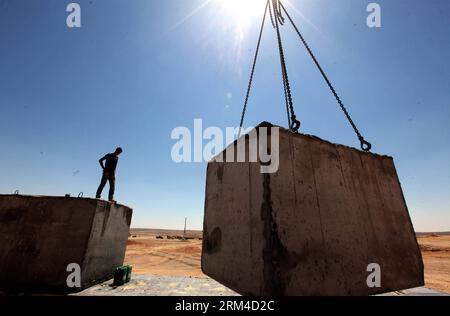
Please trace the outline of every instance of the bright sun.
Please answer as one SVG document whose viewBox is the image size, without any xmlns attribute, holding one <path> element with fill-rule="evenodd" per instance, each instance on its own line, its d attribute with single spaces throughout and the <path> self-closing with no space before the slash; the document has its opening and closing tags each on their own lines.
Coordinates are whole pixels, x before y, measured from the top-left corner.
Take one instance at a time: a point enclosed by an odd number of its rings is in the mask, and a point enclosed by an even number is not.
<svg viewBox="0 0 450 316">
<path fill-rule="evenodd" d="M 242 27 L 247 26 L 253 22 L 256 17 L 262 17 L 266 0 L 219 0 L 222 8 L 227 15 L 235 19 L 238 24 Z"/>
</svg>

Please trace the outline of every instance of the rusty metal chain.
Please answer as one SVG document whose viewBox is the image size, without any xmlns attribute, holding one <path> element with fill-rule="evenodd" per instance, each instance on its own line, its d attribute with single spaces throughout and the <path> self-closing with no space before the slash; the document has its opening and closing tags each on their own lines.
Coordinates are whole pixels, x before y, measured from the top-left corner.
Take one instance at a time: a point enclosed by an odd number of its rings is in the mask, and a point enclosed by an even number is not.
<svg viewBox="0 0 450 316">
<path fill-rule="evenodd" d="M 264 14 L 261 26 L 258 40 L 254 58 L 250 77 L 247 89 L 246 95 L 242 112 L 238 134 L 238 138 L 240 137 L 244 122 L 244 120 L 248 103 L 249 97 L 251 90 L 253 79 L 257 61 L 258 56 L 264 27 L 267 13 L 269 6 L 269 0 L 268 1 L 266 5 Z"/>
<path fill-rule="evenodd" d="M 354 122 L 345 106 L 341 100 L 335 89 L 328 78 L 320 64 L 304 38 L 296 25 L 284 6 L 280 1 L 279 3 L 282 9 L 288 18 L 306 49 L 320 72 L 331 91 L 338 103 L 341 109 L 345 115 L 356 134 L 361 144 L 361 149 L 367 152 L 371 150 L 372 146 L 362 135 Z"/>
<path fill-rule="evenodd" d="M 284 19 L 281 13 L 280 8 L 281 3 L 277 0 L 272 0 L 272 6 L 274 17 L 278 43 L 283 81 L 284 88 L 285 92 L 285 100 L 287 100 L 286 107 L 290 115 L 290 118 L 288 113 L 288 118 L 289 128 L 294 132 L 298 132 L 301 124 L 299 120 L 297 120 L 293 104 L 293 100 L 290 85 L 285 58 L 283 46 L 281 36 L 280 28 L 279 26 L 284 24 Z"/>
</svg>

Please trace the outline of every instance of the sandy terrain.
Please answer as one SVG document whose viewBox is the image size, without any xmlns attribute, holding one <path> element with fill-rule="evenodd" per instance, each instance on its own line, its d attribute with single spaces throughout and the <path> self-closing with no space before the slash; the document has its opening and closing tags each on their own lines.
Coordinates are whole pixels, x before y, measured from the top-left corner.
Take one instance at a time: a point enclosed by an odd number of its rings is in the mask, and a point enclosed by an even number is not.
<svg viewBox="0 0 450 316">
<path fill-rule="evenodd" d="M 188 231 L 186 237 L 196 239 L 189 239 L 185 241 L 174 239 L 167 239 L 166 236 L 182 236 L 183 232 L 178 231 L 158 230 L 143 230 L 133 229 L 130 236 L 126 253 L 125 262 L 133 266 L 133 272 L 139 274 L 175 276 L 192 276 L 196 277 L 205 275 L 201 271 L 200 264 L 202 241 L 198 239 L 202 237 L 201 231 Z M 161 236 L 165 239 L 156 239 L 157 236 Z"/>
<path fill-rule="evenodd" d="M 185 276 L 200 277 L 205 275 L 201 272 L 200 262 L 202 242 L 199 238 L 203 235 L 200 231 L 188 231 L 186 236 L 191 239 L 185 241 L 174 239 L 167 239 L 166 236 L 182 236 L 183 232 L 178 231 L 133 229 L 130 234 L 126 255 L 125 262 L 133 266 L 133 272 L 137 274 L 159 275 L 172 276 Z M 425 268 L 425 278 L 427 287 L 443 292 L 450 293 L 450 234 L 441 233 L 435 234 L 428 233 L 426 234 L 418 234 L 418 239 L 422 252 Z M 157 235 L 165 239 L 156 239 Z"/>
<path fill-rule="evenodd" d="M 433 289 L 448 293 L 450 293 L 450 234 L 418 234 L 418 240 L 422 253 L 425 269 L 425 278 L 426 286 Z"/>
</svg>

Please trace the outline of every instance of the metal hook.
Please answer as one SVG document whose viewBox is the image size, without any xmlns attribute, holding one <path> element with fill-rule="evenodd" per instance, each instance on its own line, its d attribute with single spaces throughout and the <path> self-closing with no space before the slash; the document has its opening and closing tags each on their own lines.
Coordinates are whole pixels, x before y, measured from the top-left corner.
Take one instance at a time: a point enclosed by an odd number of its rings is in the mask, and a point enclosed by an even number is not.
<svg viewBox="0 0 450 316">
<path fill-rule="evenodd" d="M 297 133 L 301 126 L 301 122 L 295 118 L 295 116 L 290 119 L 292 119 L 292 123 L 290 128 L 292 132 Z"/>
<path fill-rule="evenodd" d="M 361 149 L 366 152 L 370 152 L 370 151 L 372 148 L 372 144 L 368 142 L 364 139 L 365 138 L 361 136 L 360 138 L 359 136 L 359 139 L 361 143 Z"/>
</svg>

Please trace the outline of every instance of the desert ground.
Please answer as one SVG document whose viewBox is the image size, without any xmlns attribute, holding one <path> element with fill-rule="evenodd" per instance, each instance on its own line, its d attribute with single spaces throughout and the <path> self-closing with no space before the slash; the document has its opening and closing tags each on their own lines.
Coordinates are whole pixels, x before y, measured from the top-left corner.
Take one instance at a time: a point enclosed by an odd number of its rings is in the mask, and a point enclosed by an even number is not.
<svg viewBox="0 0 450 316">
<path fill-rule="evenodd" d="M 419 244 L 421 249 L 425 270 L 425 282 L 427 287 L 433 289 L 441 291 L 450 294 L 450 233 L 423 233 L 421 234 L 417 234 Z"/>
<path fill-rule="evenodd" d="M 205 275 L 201 272 L 200 263 L 202 244 L 201 238 L 202 236 L 202 231 L 186 231 L 187 241 L 176 239 L 167 239 L 167 236 L 172 237 L 183 237 L 183 231 L 160 230 L 132 229 L 130 233 L 125 259 L 125 263 L 133 265 L 133 273 L 140 274 L 175 276 L 187 276 L 200 277 Z M 158 236 L 163 237 L 163 239 L 157 239 Z"/>
<path fill-rule="evenodd" d="M 169 230 L 145 229 L 131 229 L 125 260 L 126 264 L 131 264 L 133 267 L 133 273 L 160 276 L 180 276 L 203 277 L 204 275 L 201 270 L 200 263 L 202 244 L 201 238 L 202 236 L 202 231 L 186 231 L 187 240 L 179 240 L 183 235 L 183 231 Z M 421 249 L 425 267 L 425 275 L 426 287 L 446 293 L 450 293 L 450 233 L 417 233 L 418 241 Z"/>
</svg>

